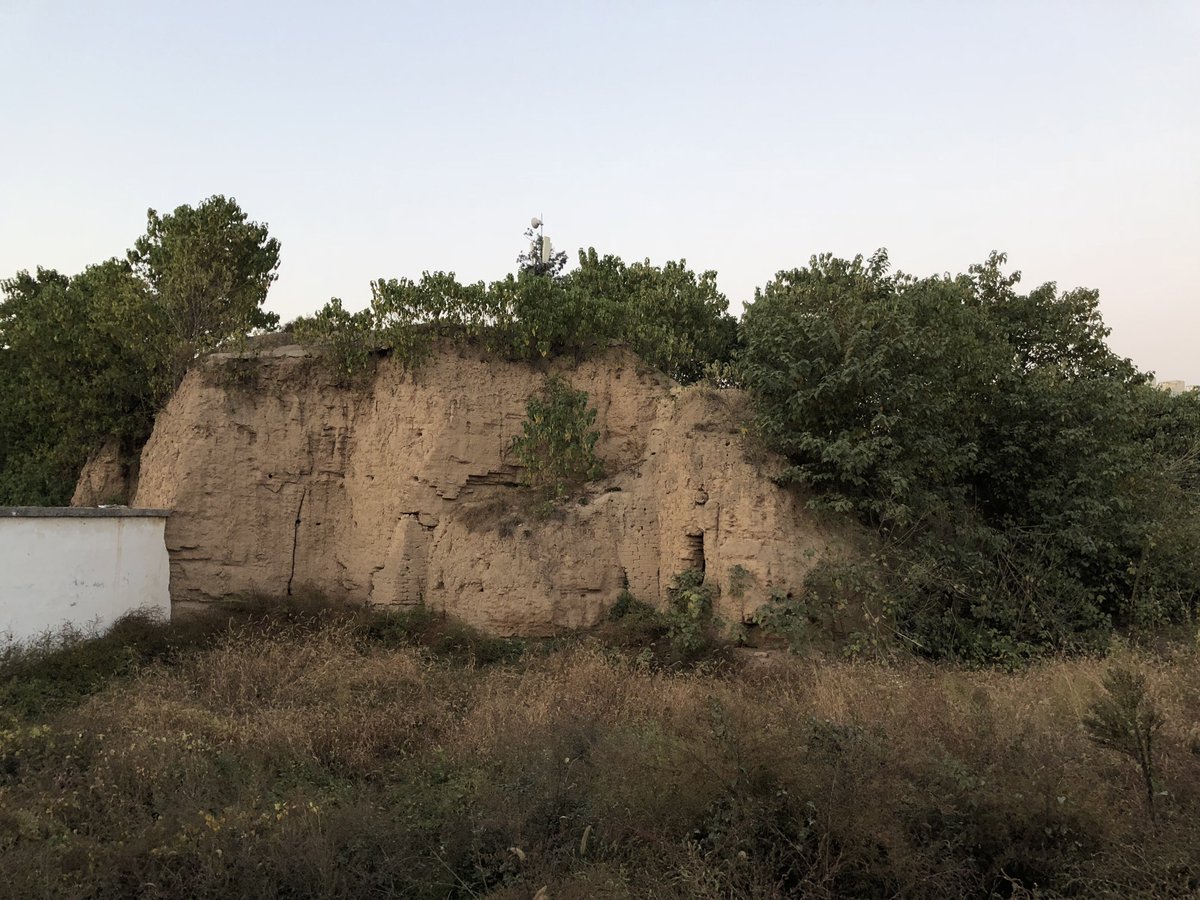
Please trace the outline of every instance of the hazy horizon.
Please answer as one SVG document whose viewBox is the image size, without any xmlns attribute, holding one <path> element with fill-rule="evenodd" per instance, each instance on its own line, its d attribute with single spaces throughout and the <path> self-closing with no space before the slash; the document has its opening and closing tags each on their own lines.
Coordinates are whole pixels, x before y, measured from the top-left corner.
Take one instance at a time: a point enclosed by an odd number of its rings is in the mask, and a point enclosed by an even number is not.
<svg viewBox="0 0 1200 900">
<path fill-rule="evenodd" d="M 513 270 L 530 215 L 542 215 L 558 250 L 591 246 L 630 259 L 686 259 L 694 269 L 714 269 L 735 313 L 777 270 L 804 265 L 813 253 L 866 254 L 887 246 L 894 267 L 917 275 L 964 270 L 994 250 L 1006 251 L 1026 290 L 1046 281 L 1098 289 L 1112 347 L 1162 379 L 1200 383 L 1200 296 L 1190 264 L 1200 241 L 1200 4 L 1007 3 L 1003 7 L 941 3 L 799 5 L 767 3 L 526 4 L 515 11 L 478 3 L 436 9 L 424 4 L 209 4 L 196 9 L 122 2 L 80 10 L 49 0 L 0 0 L 0 70 L 6 138 L 0 148 L 0 279 L 39 265 L 69 273 L 123 252 L 144 230 L 147 207 L 163 211 L 219 193 L 234 197 L 283 244 L 280 276 L 267 305 L 287 320 L 339 296 L 353 309 L 366 304 L 370 279 L 450 269 L 466 280 L 491 280 Z"/>
</svg>

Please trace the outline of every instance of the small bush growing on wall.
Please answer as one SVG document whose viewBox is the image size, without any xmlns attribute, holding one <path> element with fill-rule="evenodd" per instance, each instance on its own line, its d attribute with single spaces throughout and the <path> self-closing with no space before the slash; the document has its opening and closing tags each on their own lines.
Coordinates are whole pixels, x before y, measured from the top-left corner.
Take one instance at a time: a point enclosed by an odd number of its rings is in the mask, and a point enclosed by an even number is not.
<svg viewBox="0 0 1200 900">
<path fill-rule="evenodd" d="M 600 433 L 593 428 L 597 410 L 588 406 L 587 392 L 574 390 L 570 384 L 557 376 L 549 376 L 541 392 L 529 398 L 522 433 L 511 442 L 510 449 L 524 468 L 523 480 L 530 486 L 545 492 L 550 500 L 559 501 L 587 481 L 602 477 L 603 467 L 594 449 Z"/>
<path fill-rule="evenodd" d="M 334 298 L 313 316 L 299 319 L 294 323 L 294 331 L 300 341 L 323 347 L 328 371 L 336 382 L 348 386 L 369 370 L 373 359 L 372 352 L 377 342 L 375 319 L 371 308 L 353 314 L 345 310 L 340 299 Z"/>
</svg>

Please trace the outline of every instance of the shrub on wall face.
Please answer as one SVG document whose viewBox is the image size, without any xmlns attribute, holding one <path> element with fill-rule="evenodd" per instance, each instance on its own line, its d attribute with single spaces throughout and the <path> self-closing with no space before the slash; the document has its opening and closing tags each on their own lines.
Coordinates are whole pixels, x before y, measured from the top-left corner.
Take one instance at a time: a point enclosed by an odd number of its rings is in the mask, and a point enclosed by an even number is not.
<svg viewBox="0 0 1200 900">
<path fill-rule="evenodd" d="M 603 468 L 594 448 L 600 434 L 593 428 L 597 410 L 588 406 L 588 394 L 584 391 L 577 391 L 558 376 L 550 376 L 546 381 L 541 393 L 530 398 L 527 404 L 527 414 L 521 434 L 514 438 L 510 448 L 524 469 L 523 478 L 527 484 L 545 492 L 549 498 L 558 501 L 586 482 L 603 476 Z"/>
</svg>

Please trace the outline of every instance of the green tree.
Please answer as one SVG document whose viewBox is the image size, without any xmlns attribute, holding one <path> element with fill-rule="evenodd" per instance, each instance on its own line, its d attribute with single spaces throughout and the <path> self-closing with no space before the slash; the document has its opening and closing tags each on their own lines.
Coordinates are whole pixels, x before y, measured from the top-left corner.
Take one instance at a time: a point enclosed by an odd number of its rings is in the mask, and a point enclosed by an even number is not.
<svg viewBox="0 0 1200 900">
<path fill-rule="evenodd" d="M 527 485 L 542 491 L 550 502 L 558 502 L 586 482 L 603 476 L 603 467 L 594 450 L 600 434 L 593 428 L 597 413 L 588 403 L 588 392 L 575 390 L 569 383 L 557 376 L 550 376 L 546 380 L 540 393 L 529 398 L 521 435 L 514 437 L 509 449 L 514 453 L 523 469 L 523 479 Z"/>
<path fill-rule="evenodd" d="M 1005 274 L 1000 253 L 962 275 L 919 279 L 890 272 L 882 251 L 869 260 L 817 257 L 805 268 L 784 272 L 759 292 L 743 318 L 739 374 L 755 400 L 759 427 L 767 441 L 790 460 L 782 479 L 807 486 L 815 503 L 855 513 L 879 532 L 892 559 L 889 598 L 901 628 L 929 652 L 992 659 L 1025 655 L 1047 647 L 1071 648 L 1103 641 L 1112 622 L 1138 624 L 1180 616 L 1195 606 L 1200 577 L 1174 534 L 1195 534 L 1194 451 L 1200 430 L 1187 409 L 1171 407 L 1128 362 L 1109 351 L 1095 291 L 1059 292 L 1052 283 L 1021 295 L 1018 273 Z"/>
<path fill-rule="evenodd" d="M 728 300 L 716 287 L 716 273 L 710 270 L 698 274 L 687 268 L 685 260 L 669 261 L 661 267 L 652 265 L 649 260 L 628 264 L 611 255 L 599 256 L 593 247 L 579 253 L 580 267 L 567 276 L 568 287 L 579 295 L 575 304 L 581 321 L 607 335 L 625 341 L 645 360 L 685 384 L 699 380 L 710 363 L 728 361 L 737 342 L 737 321 L 728 314 Z"/>
<path fill-rule="evenodd" d="M 1123 754 L 1136 764 L 1142 779 L 1147 809 L 1151 819 L 1155 819 L 1155 796 L 1157 784 L 1157 767 L 1155 763 L 1155 737 L 1165 723 L 1165 718 L 1146 686 L 1145 675 L 1123 667 L 1113 667 L 1106 671 L 1103 682 L 1104 694 L 1094 700 L 1082 722 L 1089 737 L 1100 746 Z"/>
<path fill-rule="evenodd" d="M 90 451 L 111 436 L 130 454 L 147 438 L 156 411 L 172 387 L 168 365 L 171 349 L 169 322 L 147 285 L 135 276 L 127 262 L 115 259 L 89 268 L 73 279 L 43 268 L 33 275 L 23 272 L 4 282 L 0 313 L 0 380 L 5 388 L 0 410 L 0 503 L 60 504 L 69 499 L 78 471 Z"/>
<path fill-rule="evenodd" d="M 18 504 L 62 504 L 70 497 L 77 475 L 89 452 L 108 439 L 117 438 L 124 453 L 133 456 L 150 433 L 154 417 L 196 354 L 253 328 L 271 326 L 278 318 L 260 309 L 278 262 L 278 243 L 267 236 L 266 227 L 250 222 L 234 201 L 213 196 L 196 207 L 182 206 L 162 218 L 150 210 L 148 231 L 123 260 L 111 259 L 70 278 L 52 270 L 21 272 L 0 286 L 0 502 Z"/>
<path fill-rule="evenodd" d="M 267 225 L 251 222 L 234 199 L 215 194 L 195 207 L 184 205 L 161 217 L 153 208 L 147 211 L 147 231 L 127 254 L 135 272 L 147 282 L 168 314 L 177 344 L 176 374 L 181 378 L 183 369 L 196 354 L 211 350 L 227 339 L 278 324 L 278 316 L 261 308 L 278 269 L 280 245 L 268 235 Z"/>
<path fill-rule="evenodd" d="M 941 502 L 965 490 L 965 478 L 978 452 L 980 397 L 1002 361 L 1004 350 L 995 344 L 986 320 L 974 314 L 962 280 L 939 278 L 920 280 L 889 274 L 887 256 L 882 250 L 869 260 L 814 257 L 809 267 L 780 273 L 748 305 L 742 324 L 741 378 L 758 401 L 760 427 L 768 441 L 793 462 L 784 479 L 817 487 L 828 506 L 863 513 L 876 527 L 906 527 Z"/>
</svg>

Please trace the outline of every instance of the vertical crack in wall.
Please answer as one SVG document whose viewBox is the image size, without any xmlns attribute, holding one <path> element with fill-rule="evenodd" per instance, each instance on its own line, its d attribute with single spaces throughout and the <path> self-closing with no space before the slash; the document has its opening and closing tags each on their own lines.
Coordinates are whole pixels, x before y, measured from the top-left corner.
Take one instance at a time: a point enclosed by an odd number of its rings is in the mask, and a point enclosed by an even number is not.
<svg viewBox="0 0 1200 900">
<path fill-rule="evenodd" d="M 307 487 L 305 487 L 302 492 L 296 513 L 294 524 L 293 543 L 291 558 L 291 567 L 287 584 L 286 596 L 292 596 L 293 590 L 293 581 L 295 573 L 296 563 L 296 557 L 298 541 L 298 533 L 301 522 L 301 515 L 304 503 L 307 493 Z"/>
</svg>

